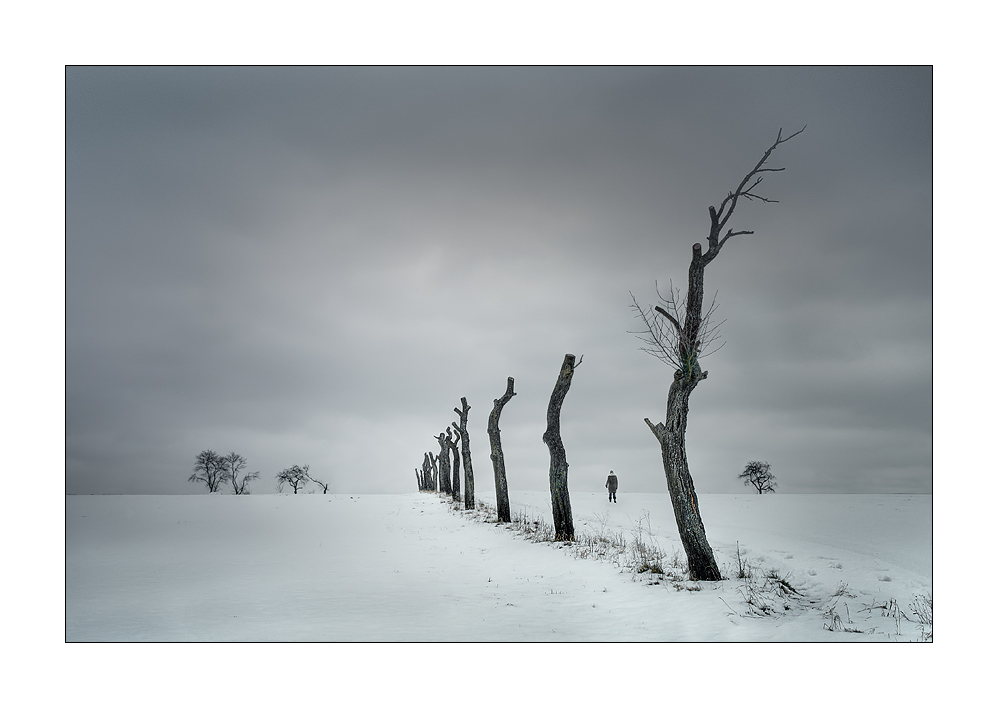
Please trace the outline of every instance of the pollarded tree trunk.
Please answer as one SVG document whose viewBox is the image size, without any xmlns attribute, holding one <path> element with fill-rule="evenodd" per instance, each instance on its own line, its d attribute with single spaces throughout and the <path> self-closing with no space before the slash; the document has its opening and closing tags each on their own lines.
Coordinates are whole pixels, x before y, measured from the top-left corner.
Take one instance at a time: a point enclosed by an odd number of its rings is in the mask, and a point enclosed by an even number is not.
<svg viewBox="0 0 998 708">
<path fill-rule="evenodd" d="M 695 387 L 706 375 L 694 360 L 689 377 L 678 370 L 669 391 L 666 423 L 653 425 L 647 417 L 645 421 L 660 443 L 668 487 L 680 536 L 687 556 L 691 578 L 695 580 L 720 580 L 721 576 L 706 535 L 692 478 L 689 471 L 685 445 L 689 397 Z"/>
<path fill-rule="evenodd" d="M 494 408 L 490 416 L 487 428 L 490 440 L 491 454 L 495 477 L 497 508 L 498 521 L 509 523 L 511 518 L 506 476 L 500 436 L 499 421 L 502 410 L 505 405 L 515 394 L 513 390 L 514 379 L 509 376 L 506 391 L 502 397 L 494 400 Z"/>
<path fill-rule="evenodd" d="M 453 460 L 452 471 L 453 475 L 452 492 L 452 500 L 457 503 L 460 499 L 460 493 L 461 489 L 460 476 L 461 469 L 459 448 L 457 443 L 460 439 L 460 435 L 452 431 L 449 426 L 446 430 L 448 438 L 448 446 L 453 456 Z"/>
<path fill-rule="evenodd" d="M 542 438 L 549 449 L 550 457 L 549 479 L 556 541 L 574 541 L 574 530 L 568 486 L 568 465 L 565 451 L 560 432 L 560 413 L 564 399 L 570 387 L 574 371 L 577 365 L 573 354 L 566 354 L 548 406 L 547 415 L 547 427 Z"/>
<path fill-rule="evenodd" d="M 449 450 L 447 440 L 447 436 L 442 432 L 436 439 L 440 446 L 440 453 L 438 457 L 440 486 L 440 492 L 451 496 L 451 482 L 449 456 Z"/>
<path fill-rule="evenodd" d="M 433 491 L 433 480 L 432 465 L 430 461 L 430 453 L 424 453 L 424 458 L 422 466 L 423 474 L 423 491 Z"/>
<path fill-rule="evenodd" d="M 700 332 L 704 289 L 704 267 L 714 255 L 708 251 L 709 259 L 701 254 L 701 244 L 695 243 L 688 276 L 688 289 L 683 344 L 681 350 L 684 366 L 675 372 L 668 396 L 666 423 L 659 430 L 646 420 L 662 446 L 667 481 L 682 542 L 687 555 L 691 578 L 695 580 L 720 580 L 721 576 L 706 536 L 686 455 L 685 440 L 690 396 L 699 382 L 707 377 L 707 372 L 702 370 L 697 360 L 699 338 L 694 334 Z"/>
<path fill-rule="evenodd" d="M 473 510 L 475 505 L 474 492 L 474 482 L 470 443 L 467 428 L 468 413 L 470 408 L 465 397 L 461 397 L 462 409 L 455 408 L 454 411 L 459 415 L 460 425 L 452 423 L 457 429 L 461 439 L 461 449 L 464 471 L 464 492 L 465 510 Z"/>
</svg>

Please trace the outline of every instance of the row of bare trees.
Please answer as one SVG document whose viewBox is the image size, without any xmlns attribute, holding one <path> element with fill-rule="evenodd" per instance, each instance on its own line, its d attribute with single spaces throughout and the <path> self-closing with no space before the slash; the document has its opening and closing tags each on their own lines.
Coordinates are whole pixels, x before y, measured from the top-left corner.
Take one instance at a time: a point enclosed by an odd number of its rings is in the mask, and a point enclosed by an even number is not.
<svg viewBox="0 0 998 708">
<path fill-rule="evenodd" d="M 455 408 L 461 424 L 454 423 L 435 438 L 440 446 L 440 453 L 424 452 L 422 467 L 415 470 L 419 491 L 450 494 L 456 503 L 460 498 L 460 478 L 458 470 L 463 459 L 465 487 L 464 501 L 465 509 L 474 509 L 474 482 L 467 425 L 469 407 L 466 398 L 461 398 L 462 409 Z M 550 452 L 551 462 L 549 474 L 556 539 L 569 541 L 574 540 L 574 529 L 568 487 L 568 464 L 560 433 L 560 411 L 578 364 L 574 355 L 566 354 L 549 405 L 547 416 L 547 427 L 542 437 Z M 507 480 L 499 424 L 502 409 L 515 395 L 513 377 L 508 377 L 505 394 L 496 399 L 487 426 L 495 483 L 498 521 L 509 523 L 511 519 Z M 453 479 L 451 482 L 448 452 L 453 452 Z M 457 441 L 461 441 L 461 456 L 457 452 Z"/>
<path fill-rule="evenodd" d="M 424 452 L 422 467 L 415 470 L 419 491 L 438 492 L 451 496 L 455 504 L 461 500 L 461 477 L 460 470 L 463 464 L 464 474 L 464 507 L 469 510 L 475 508 L 474 477 L 468 429 L 468 415 L 471 409 L 466 398 L 461 397 L 461 408 L 454 408 L 460 422 L 454 422 L 435 438 L 439 445 L 439 453 Z M 499 398 L 494 400 L 494 407 L 489 419 L 488 430 L 495 481 L 499 522 L 510 522 L 510 510 L 504 460 L 502 452 L 499 425 L 499 418 L 503 407 L 514 395 L 514 378 L 508 377 L 506 392 Z M 453 472 L 451 472 L 451 455 L 453 462 Z"/>
<path fill-rule="evenodd" d="M 461 471 L 462 465 L 464 470 L 464 501 L 465 509 L 473 509 L 475 504 L 474 493 L 474 476 L 468 430 L 468 414 L 471 409 L 466 398 L 461 397 L 461 408 L 454 408 L 460 422 L 452 422 L 445 431 L 434 437 L 439 446 L 439 453 L 425 452 L 421 469 L 415 468 L 419 491 L 438 492 L 451 496 L 455 503 L 461 500 Z M 453 472 L 451 472 L 451 459 L 453 459 Z"/>
<path fill-rule="evenodd" d="M 306 489 L 309 483 L 313 483 L 317 485 L 318 489 L 323 495 L 329 492 L 330 484 L 322 481 L 311 475 L 309 471 L 309 465 L 299 465 L 295 464 L 290 467 L 283 470 L 276 475 L 277 483 L 277 491 L 282 494 L 285 483 L 291 487 L 293 494 L 297 494 Z"/>
<path fill-rule="evenodd" d="M 710 220 L 706 252 L 700 243 L 693 243 L 685 300 L 680 290 L 671 286 L 667 296 L 659 295 L 660 304 L 644 309 L 634 297 L 633 306 L 641 323 L 641 331 L 635 332 L 644 343 L 643 349 L 674 370 L 668 394 L 666 421 L 653 424 L 647 417 L 644 421 L 659 443 L 668 487 L 680 536 L 687 556 L 691 580 L 720 580 L 721 576 L 706 535 L 685 449 L 689 400 L 693 391 L 708 375 L 701 367 L 700 360 L 718 349 L 719 325 L 713 322 L 716 300 L 703 312 L 705 268 L 732 237 L 750 235 L 753 231 L 732 229 L 728 225 L 738 203 L 752 201 L 770 203 L 778 201 L 761 195 L 757 190 L 766 173 L 783 171 L 766 164 L 776 148 L 802 133 L 803 128 L 785 137 L 781 129 L 775 141 L 733 191 L 708 210 Z M 568 464 L 560 433 L 560 410 L 578 365 L 573 354 L 566 354 L 547 410 L 547 427 L 542 438 L 550 452 L 549 476 L 556 540 L 574 541 L 574 530 L 568 488 Z M 506 395 L 496 401 L 489 427 L 499 509 L 506 509 L 506 519 L 500 514 L 500 521 L 508 521 L 508 499 L 498 426 L 499 412 L 512 396 L 513 379 L 509 377 Z M 421 490 L 436 491 L 440 470 L 431 453 L 426 453 L 422 475 L 416 469 Z M 772 490 L 772 480 L 764 478 L 769 471 L 766 463 L 750 463 L 759 465 L 759 469 L 748 469 L 741 475 L 761 493 Z M 469 491 L 470 469 L 466 426 L 467 402 L 462 399 L 465 408 L 460 435 L 465 453 L 466 475 L 466 509 L 473 506 L 473 487 Z M 443 433 L 439 439 L 443 456 Z"/>
<path fill-rule="evenodd" d="M 249 482 L 260 477 L 260 472 L 242 473 L 248 464 L 246 458 L 235 452 L 231 452 L 227 455 L 220 455 L 209 449 L 203 451 L 197 455 L 193 471 L 189 478 L 190 482 L 205 484 L 209 493 L 221 492 L 222 485 L 230 482 L 234 495 L 250 494 Z"/>
<path fill-rule="evenodd" d="M 223 456 L 209 449 L 197 454 L 193 472 L 187 481 L 205 484 L 209 493 L 220 493 L 226 483 L 231 484 L 233 494 L 240 495 L 250 494 L 249 482 L 260 477 L 260 472 L 244 473 L 247 463 L 247 459 L 235 451 Z M 304 490 L 309 483 L 315 483 L 324 495 L 329 492 L 330 484 L 317 479 L 309 473 L 309 465 L 300 465 L 296 464 L 277 473 L 277 491 L 282 493 L 285 485 L 289 485 L 295 495 Z"/>
</svg>

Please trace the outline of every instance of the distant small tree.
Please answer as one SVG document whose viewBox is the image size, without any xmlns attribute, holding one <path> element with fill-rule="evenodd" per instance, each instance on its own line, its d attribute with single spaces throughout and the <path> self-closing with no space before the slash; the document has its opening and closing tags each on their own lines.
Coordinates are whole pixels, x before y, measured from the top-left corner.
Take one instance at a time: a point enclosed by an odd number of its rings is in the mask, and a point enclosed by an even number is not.
<svg viewBox="0 0 998 708">
<path fill-rule="evenodd" d="M 254 479 L 259 478 L 260 472 L 246 473 L 240 481 L 239 476 L 240 472 L 247 466 L 247 460 L 242 456 L 234 452 L 230 452 L 224 459 L 228 476 L 233 488 L 233 493 L 237 495 L 250 494 L 248 483 Z"/>
<path fill-rule="evenodd" d="M 190 482 L 206 483 L 209 493 L 217 492 L 221 484 L 229 479 L 228 465 L 226 459 L 211 450 L 205 450 L 197 455 L 193 473 L 189 478 Z"/>
<path fill-rule="evenodd" d="M 309 480 L 315 483 L 320 489 L 322 494 L 327 494 L 330 486 L 330 484 L 322 481 L 310 475 L 308 475 Z"/>
<path fill-rule="evenodd" d="M 297 465 L 293 466 L 282 471 L 277 474 L 278 488 L 281 489 L 285 483 L 291 486 L 295 495 L 299 490 L 304 488 L 311 479 L 308 474 L 309 466 L 305 465 L 301 466 Z"/>
<path fill-rule="evenodd" d="M 738 475 L 739 479 L 743 479 L 746 486 L 751 485 L 757 490 L 759 494 L 767 493 L 774 493 L 777 486 L 775 479 L 775 475 L 771 472 L 771 466 L 768 462 L 754 461 L 750 461 L 743 472 Z"/>
</svg>

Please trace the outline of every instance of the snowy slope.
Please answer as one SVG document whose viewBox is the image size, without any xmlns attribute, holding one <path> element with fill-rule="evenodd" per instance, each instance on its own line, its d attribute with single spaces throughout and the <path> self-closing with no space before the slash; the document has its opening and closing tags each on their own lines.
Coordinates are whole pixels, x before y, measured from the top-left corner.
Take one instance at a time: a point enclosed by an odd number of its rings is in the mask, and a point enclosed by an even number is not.
<svg viewBox="0 0 998 708">
<path fill-rule="evenodd" d="M 708 534 L 726 581 L 694 584 L 628 569 L 625 556 L 601 560 L 579 557 L 579 547 L 531 542 L 513 531 L 454 508 L 435 494 L 401 495 L 67 496 L 66 637 L 68 641 L 226 640 L 295 641 L 917 641 L 925 634 L 910 605 L 917 597 L 931 595 L 931 497 L 882 495 L 702 495 L 701 505 Z M 573 514 L 578 535 L 610 530 L 632 542 L 638 531 L 672 558 L 681 548 L 667 495 L 621 493 L 617 505 L 596 494 L 573 494 Z M 550 519 L 548 496 L 540 492 L 511 492 L 514 515 Z M 736 544 L 753 571 L 752 580 L 736 579 Z M 793 590 L 781 593 L 763 582 L 771 570 Z"/>
</svg>

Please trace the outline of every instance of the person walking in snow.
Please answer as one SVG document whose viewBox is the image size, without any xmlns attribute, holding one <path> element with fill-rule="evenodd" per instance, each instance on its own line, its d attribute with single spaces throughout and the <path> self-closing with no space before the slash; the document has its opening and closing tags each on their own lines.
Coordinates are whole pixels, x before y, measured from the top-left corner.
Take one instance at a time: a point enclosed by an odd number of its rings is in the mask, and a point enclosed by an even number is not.
<svg viewBox="0 0 998 708">
<path fill-rule="evenodd" d="M 605 486 L 608 489 L 609 497 L 608 501 L 612 501 L 616 504 L 616 492 L 618 485 L 618 481 L 615 473 L 611 470 L 607 479 Z"/>
</svg>

